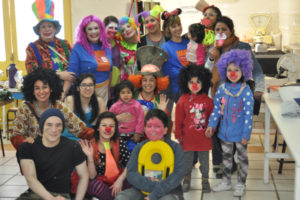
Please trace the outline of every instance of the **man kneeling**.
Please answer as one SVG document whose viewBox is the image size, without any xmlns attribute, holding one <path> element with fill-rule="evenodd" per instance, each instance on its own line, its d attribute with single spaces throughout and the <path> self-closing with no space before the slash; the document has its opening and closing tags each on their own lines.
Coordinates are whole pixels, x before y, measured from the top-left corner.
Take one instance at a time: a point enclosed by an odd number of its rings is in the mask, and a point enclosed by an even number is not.
<svg viewBox="0 0 300 200">
<path fill-rule="evenodd" d="M 28 185 L 30 189 L 21 195 L 18 199 L 45 199 L 49 200 L 56 199 L 61 200 L 70 199 L 70 180 L 71 174 L 74 168 L 75 167 L 80 179 L 77 189 L 77 193 L 75 199 L 83 199 L 88 185 L 88 172 L 84 154 L 78 142 L 76 142 L 60 136 L 65 127 L 65 122 L 64 117 L 60 110 L 56 109 L 49 109 L 42 113 L 39 123 L 39 127 L 43 135 L 41 138 L 37 138 L 33 144 L 25 142 L 19 147 L 20 165 Z"/>
</svg>

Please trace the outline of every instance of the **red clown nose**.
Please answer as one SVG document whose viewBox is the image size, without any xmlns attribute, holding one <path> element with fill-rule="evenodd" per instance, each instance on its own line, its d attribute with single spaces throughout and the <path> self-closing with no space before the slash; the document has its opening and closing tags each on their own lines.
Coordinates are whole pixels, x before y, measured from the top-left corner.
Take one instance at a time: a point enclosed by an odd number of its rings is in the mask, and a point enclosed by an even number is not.
<svg viewBox="0 0 300 200">
<path fill-rule="evenodd" d="M 149 23 L 147 26 L 148 29 L 150 29 L 154 26 L 153 23 Z"/>
<path fill-rule="evenodd" d="M 197 89 L 198 89 L 197 83 L 193 83 L 192 86 L 192 88 L 196 90 Z"/>
<path fill-rule="evenodd" d="M 235 76 L 236 75 L 235 71 L 231 71 L 230 74 L 231 76 Z"/>
<path fill-rule="evenodd" d="M 110 131 L 111 133 L 111 128 L 112 127 L 109 126 L 105 127 L 105 131 L 109 133 Z"/>
</svg>

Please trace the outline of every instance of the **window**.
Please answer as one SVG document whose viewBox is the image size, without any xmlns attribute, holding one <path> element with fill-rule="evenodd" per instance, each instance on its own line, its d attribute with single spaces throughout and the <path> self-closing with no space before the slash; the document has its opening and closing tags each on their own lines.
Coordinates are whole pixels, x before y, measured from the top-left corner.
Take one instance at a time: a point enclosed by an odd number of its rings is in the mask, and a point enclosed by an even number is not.
<svg viewBox="0 0 300 200">
<path fill-rule="evenodd" d="M 32 5 L 35 0 L 0 0 L 1 3 L 0 8 L 0 59 L 1 68 L 4 72 L 6 68 L 10 63 L 15 63 L 19 70 L 23 70 L 23 74 L 26 74 L 25 65 L 26 52 L 25 51 L 28 44 L 38 39 L 38 36 L 34 33 L 33 28 L 38 22 L 36 17 L 32 10 Z M 54 19 L 59 21 L 62 27 L 60 32 L 56 37 L 63 39 L 67 38 L 71 44 L 70 40 L 72 37 L 72 31 L 70 20 L 71 22 L 70 7 L 70 0 L 51 0 L 55 3 L 54 15 Z"/>
</svg>

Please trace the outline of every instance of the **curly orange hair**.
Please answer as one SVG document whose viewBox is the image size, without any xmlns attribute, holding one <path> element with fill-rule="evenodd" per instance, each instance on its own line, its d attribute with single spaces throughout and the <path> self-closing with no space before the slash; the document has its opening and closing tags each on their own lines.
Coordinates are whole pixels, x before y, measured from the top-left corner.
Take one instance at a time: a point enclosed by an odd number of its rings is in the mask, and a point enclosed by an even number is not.
<svg viewBox="0 0 300 200">
<path fill-rule="evenodd" d="M 157 80 L 156 84 L 157 86 L 157 90 L 162 91 L 162 90 L 166 90 L 169 84 L 169 80 L 168 76 L 162 77 L 158 77 L 154 75 L 153 75 L 156 79 Z M 139 74 L 135 75 L 129 75 L 128 80 L 132 82 L 135 88 L 141 88 L 141 81 L 143 77 L 143 75 L 142 74 Z M 149 75 L 151 75 L 150 73 Z"/>
</svg>

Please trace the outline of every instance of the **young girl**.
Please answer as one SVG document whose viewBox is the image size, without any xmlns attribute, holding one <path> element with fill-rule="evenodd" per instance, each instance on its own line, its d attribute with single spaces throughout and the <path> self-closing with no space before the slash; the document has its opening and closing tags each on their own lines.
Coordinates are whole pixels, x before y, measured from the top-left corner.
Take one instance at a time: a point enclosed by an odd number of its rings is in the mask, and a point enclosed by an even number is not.
<svg viewBox="0 0 300 200">
<path fill-rule="evenodd" d="M 218 136 L 221 140 L 221 144 L 223 152 L 223 164 L 224 168 L 222 181 L 217 185 L 213 187 L 213 191 L 223 191 L 232 189 L 231 179 L 231 175 L 233 152 L 233 148 L 235 143 L 240 165 L 240 169 L 238 173 L 238 182 L 234 191 L 234 196 L 243 196 L 245 192 L 245 184 L 248 171 L 247 141 L 248 143 L 252 129 L 253 101 L 253 95 L 251 89 L 246 83 L 252 76 L 252 69 L 253 69 L 251 57 L 249 51 L 245 50 L 234 49 L 222 55 L 217 65 L 221 77 L 225 83 L 219 86 L 218 90 L 214 99 L 214 110 L 210 117 L 208 127 L 205 134 L 209 137 L 211 136 L 219 121 L 220 121 Z"/>
<path fill-rule="evenodd" d="M 124 169 L 129 159 L 130 155 L 123 140 L 119 138 L 118 126 L 118 122 L 115 115 L 110 112 L 104 112 L 98 116 L 96 125 L 97 129 L 95 131 L 95 138 L 89 143 L 85 140 L 80 140 L 79 142 L 81 146 L 83 151 L 86 155 L 88 159 L 87 163 L 89 172 L 90 181 L 88 186 L 87 193 L 92 196 L 96 197 L 99 199 L 113 200 L 117 193 L 123 189 L 128 188 L 129 184 L 124 181 L 126 177 L 126 169 Z M 112 171 L 113 166 L 116 166 L 116 172 Z"/>
<path fill-rule="evenodd" d="M 195 24 L 191 24 L 188 29 L 189 30 L 188 35 L 190 41 L 187 46 L 187 53 L 186 57 L 189 62 L 194 63 L 198 65 L 203 65 L 205 61 L 206 54 L 205 51 L 204 46 L 202 43 L 205 36 L 204 26 L 199 23 L 193 23 Z"/>
<path fill-rule="evenodd" d="M 134 142 L 138 142 L 143 133 L 144 112 L 142 107 L 140 103 L 136 101 L 133 97 L 134 91 L 134 87 L 132 83 L 128 80 L 124 80 L 118 85 L 116 89 L 118 101 L 111 106 L 110 111 L 117 115 L 117 118 L 119 122 L 119 126 L 120 136 L 123 140 L 127 141 L 133 138 Z"/>
<path fill-rule="evenodd" d="M 182 69 L 179 75 L 179 86 L 183 93 L 176 106 L 175 123 L 175 136 L 179 141 L 184 151 L 184 154 L 186 166 L 185 175 L 183 183 L 183 191 L 185 192 L 189 191 L 191 182 L 191 174 L 193 166 L 194 152 L 197 152 L 200 163 L 200 169 L 202 176 L 202 192 L 211 192 L 209 181 L 208 183 L 209 165 L 209 152 L 212 148 L 212 143 L 211 138 L 207 138 L 205 135 L 205 131 L 208 123 L 208 119 L 213 109 L 213 100 L 207 96 L 210 85 L 211 74 L 209 70 L 191 63 L 188 67 Z"/>
</svg>

